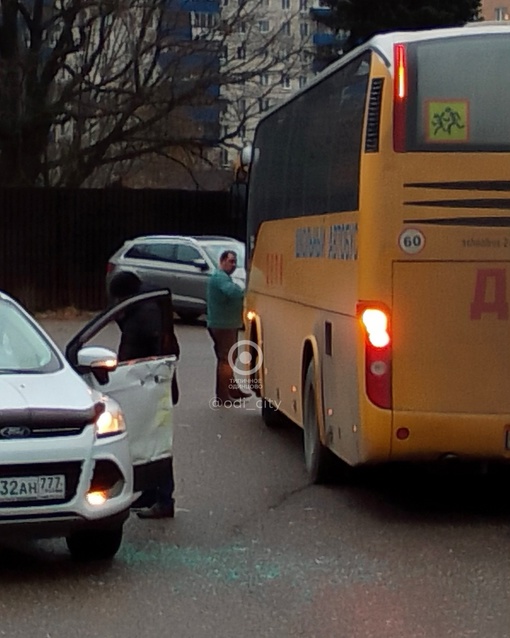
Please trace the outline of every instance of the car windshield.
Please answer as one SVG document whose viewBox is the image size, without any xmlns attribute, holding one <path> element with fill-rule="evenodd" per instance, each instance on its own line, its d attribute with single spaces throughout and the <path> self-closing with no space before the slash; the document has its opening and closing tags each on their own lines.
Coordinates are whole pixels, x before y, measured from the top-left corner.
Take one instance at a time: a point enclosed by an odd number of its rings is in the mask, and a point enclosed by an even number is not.
<svg viewBox="0 0 510 638">
<path fill-rule="evenodd" d="M 220 256 L 226 250 L 233 250 L 237 255 L 237 263 L 239 268 L 243 268 L 245 263 L 245 246 L 240 242 L 233 242 L 231 243 L 219 243 L 204 245 L 203 247 L 213 261 L 216 266 L 219 262 Z"/>
<path fill-rule="evenodd" d="M 39 373 L 54 372 L 62 366 L 54 349 L 44 336 L 18 309 L 14 304 L 5 299 L 0 299 L 0 374 L 27 373 Z"/>
</svg>

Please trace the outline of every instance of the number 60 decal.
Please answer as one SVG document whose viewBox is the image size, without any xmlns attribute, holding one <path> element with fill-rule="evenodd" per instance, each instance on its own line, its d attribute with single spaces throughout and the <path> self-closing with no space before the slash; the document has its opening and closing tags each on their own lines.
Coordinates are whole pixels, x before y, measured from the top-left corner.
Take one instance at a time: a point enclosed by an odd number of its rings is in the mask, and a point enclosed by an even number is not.
<svg viewBox="0 0 510 638">
<path fill-rule="evenodd" d="M 400 234 L 399 239 L 399 245 L 402 250 L 408 254 L 417 254 L 424 248 L 425 244 L 425 238 L 422 232 L 418 230 L 414 229 L 407 229 Z"/>
</svg>

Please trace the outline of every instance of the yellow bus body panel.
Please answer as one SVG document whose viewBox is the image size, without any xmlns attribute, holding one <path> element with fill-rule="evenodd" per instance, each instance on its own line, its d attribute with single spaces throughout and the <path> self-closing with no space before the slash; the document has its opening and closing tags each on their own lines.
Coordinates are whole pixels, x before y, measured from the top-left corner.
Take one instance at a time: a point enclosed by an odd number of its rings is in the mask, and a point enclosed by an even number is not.
<svg viewBox="0 0 510 638">
<path fill-rule="evenodd" d="M 508 305 L 510 281 L 510 262 L 458 262 L 402 263 L 396 262 L 394 267 L 393 360 L 393 407 L 396 412 L 429 412 L 439 414 L 510 414 L 510 334 L 508 316 Z M 505 284 L 500 305 L 495 300 L 498 281 Z"/>
</svg>

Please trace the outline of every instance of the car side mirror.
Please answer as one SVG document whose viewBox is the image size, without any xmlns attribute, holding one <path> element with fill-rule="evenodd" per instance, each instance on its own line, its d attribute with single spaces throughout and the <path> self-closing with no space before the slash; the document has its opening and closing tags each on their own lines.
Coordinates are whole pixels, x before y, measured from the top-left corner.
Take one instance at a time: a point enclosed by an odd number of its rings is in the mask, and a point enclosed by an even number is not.
<svg viewBox="0 0 510 638">
<path fill-rule="evenodd" d="M 194 259 L 191 263 L 202 271 L 205 271 L 209 269 L 209 267 L 207 263 L 204 259 L 198 258 L 200 259 Z"/>
<path fill-rule="evenodd" d="M 85 346 L 77 352 L 77 369 L 79 373 L 92 373 L 100 385 L 105 385 L 109 380 L 109 373 L 114 371 L 117 367 L 118 363 L 117 354 L 110 349 L 98 346 Z"/>
</svg>

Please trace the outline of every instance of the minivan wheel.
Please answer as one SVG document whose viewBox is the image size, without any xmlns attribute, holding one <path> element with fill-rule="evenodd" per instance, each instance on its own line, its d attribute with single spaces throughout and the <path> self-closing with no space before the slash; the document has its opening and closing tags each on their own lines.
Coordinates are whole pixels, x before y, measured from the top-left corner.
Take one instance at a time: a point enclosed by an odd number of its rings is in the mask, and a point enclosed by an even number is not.
<svg viewBox="0 0 510 638">
<path fill-rule="evenodd" d="M 80 561 L 108 560 L 113 558 L 119 549 L 122 541 L 123 529 L 121 525 L 120 527 L 111 529 L 100 529 L 82 530 L 72 533 L 66 537 L 67 546 L 73 559 Z"/>
<path fill-rule="evenodd" d="M 303 412 L 304 440 L 304 454 L 306 469 L 311 483 L 315 484 L 326 483 L 332 480 L 334 462 L 335 460 L 332 452 L 323 445 L 320 439 L 320 435 L 317 408 L 317 396 L 314 375 L 314 365 L 312 360 L 307 370 L 304 386 Z"/>
</svg>

